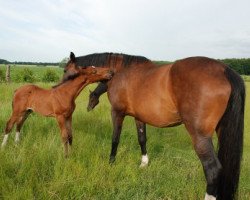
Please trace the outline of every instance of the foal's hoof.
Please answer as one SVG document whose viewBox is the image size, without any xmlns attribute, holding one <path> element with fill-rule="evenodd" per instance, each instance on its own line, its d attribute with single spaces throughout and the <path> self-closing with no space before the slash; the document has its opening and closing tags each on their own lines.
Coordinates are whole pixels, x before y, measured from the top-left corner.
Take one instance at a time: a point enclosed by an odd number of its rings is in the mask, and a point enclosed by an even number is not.
<svg viewBox="0 0 250 200">
<path fill-rule="evenodd" d="M 146 168 L 148 165 L 148 163 L 144 162 L 142 162 L 139 167 L 140 168 Z"/>
<path fill-rule="evenodd" d="M 141 163 L 140 168 L 143 168 L 148 166 L 149 160 L 148 155 L 146 154 L 144 155 L 142 155 Z"/>
<path fill-rule="evenodd" d="M 113 164 L 115 161 L 115 157 L 113 156 L 111 156 L 109 160 L 109 164 Z"/>
</svg>

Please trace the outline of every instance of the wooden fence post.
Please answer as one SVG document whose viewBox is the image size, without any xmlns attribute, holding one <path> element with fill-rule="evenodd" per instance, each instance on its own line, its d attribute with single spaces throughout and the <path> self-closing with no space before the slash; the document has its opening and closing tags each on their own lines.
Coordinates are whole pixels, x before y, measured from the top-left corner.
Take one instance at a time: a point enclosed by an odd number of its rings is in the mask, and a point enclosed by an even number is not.
<svg viewBox="0 0 250 200">
<path fill-rule="evenodd" d="M 10 65 L 7 65 L 6 70 L 6 82 L 9 83 L 10 83 L 11 79 L 10 74 Z"/>
</svg>

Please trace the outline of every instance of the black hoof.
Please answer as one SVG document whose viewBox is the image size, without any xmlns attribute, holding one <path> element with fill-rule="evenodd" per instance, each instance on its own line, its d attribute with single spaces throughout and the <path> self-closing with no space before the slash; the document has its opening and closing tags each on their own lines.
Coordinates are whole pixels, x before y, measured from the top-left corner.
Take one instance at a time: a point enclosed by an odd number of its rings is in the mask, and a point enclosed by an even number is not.
<svg viewBox="0 0 250 200">
<path fill-rule="evenodd" d="M 113 164 L 115 161 L 115 157 L 113 156 L 111 156 L 109 160 L 109 164 Z"/>
<path fill-rule="evenodd" d="M 87 111 L 89 112 L 93 110 L 93 108 L 91 107 L 87 107 Z"/>
</svg>

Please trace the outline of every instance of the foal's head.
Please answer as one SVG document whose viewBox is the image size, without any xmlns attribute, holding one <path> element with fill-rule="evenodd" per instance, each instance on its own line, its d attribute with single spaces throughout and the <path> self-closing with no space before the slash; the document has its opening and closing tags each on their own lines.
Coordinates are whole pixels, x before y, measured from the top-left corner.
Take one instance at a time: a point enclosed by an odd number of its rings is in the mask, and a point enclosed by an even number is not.
<svg viewBox="0 0 250 200">
<path fill-rule="evenodd" d="M 63 82 L 67 81 L 68 80 L 73 79 L 78 76 L 83 75 L 91 82 L 95 82 L 103 80 L 108 80 L 112 78 L 113 72 L 107 67 L 97 67 L 93 66 L 83 67 L 79 67 L 76 65 L 76 61 L 75 56 L 72 52 L 70 55 L 70 59 L 66 65 L 64 69 Z"/>
</svg>

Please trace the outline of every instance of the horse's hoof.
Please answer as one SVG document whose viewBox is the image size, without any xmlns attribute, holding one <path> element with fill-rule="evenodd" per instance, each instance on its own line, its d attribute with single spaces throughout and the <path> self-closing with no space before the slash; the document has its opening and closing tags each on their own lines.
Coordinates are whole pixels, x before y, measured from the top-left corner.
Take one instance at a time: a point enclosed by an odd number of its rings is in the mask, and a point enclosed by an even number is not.
<svg viewBox="0 0 250 200">
<path fill-rule="evenodd" d="M 89 112 L 93 110 L 93 108 L 91 107 L 87 107 L 87 111 Z"/>
<path fill-rule="evenodd" d="M 141 156 L 143 157 L 142 158 L 140 168 L 143 168 L 148 166 L 149 160 L 148 155 L 146 154 Z"/>
<path fill-rule="evenodd" d="M 148 163 L 144 162 L 142 162 L 139 167 L 140 168 L 146 168 L 148 165 Z"/>
<path fill-rule="evenodd" d="M 113 164 L 115 161 L 115 157 L 113 156 L 111 156 L 109 160 L 109 164 Z"/>
</svg>

